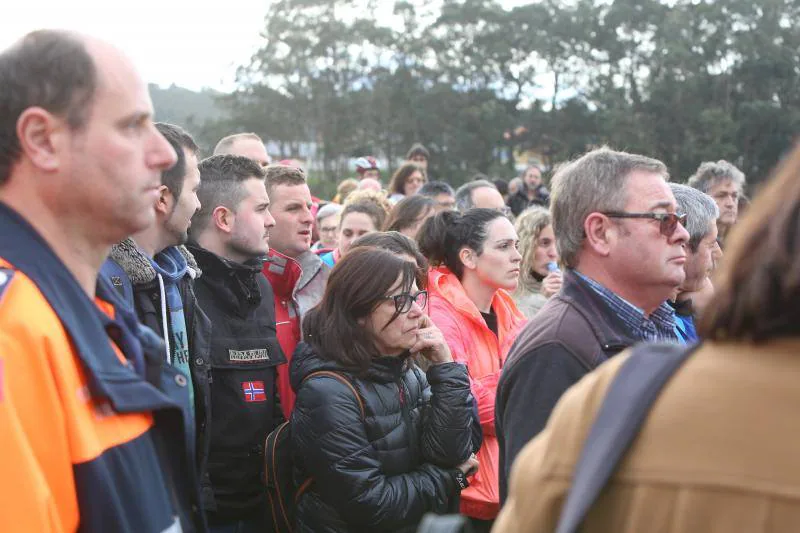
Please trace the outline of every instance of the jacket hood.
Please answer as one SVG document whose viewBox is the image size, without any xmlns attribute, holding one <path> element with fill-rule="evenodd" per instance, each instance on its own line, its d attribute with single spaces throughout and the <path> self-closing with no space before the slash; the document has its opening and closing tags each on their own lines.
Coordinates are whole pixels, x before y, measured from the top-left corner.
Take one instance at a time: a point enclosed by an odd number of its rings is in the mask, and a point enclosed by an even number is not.
<svg viewBox="0 0 800 533">
<path fill-rule="evenodd" d="M 290 376 L 292 389 L 297 392 L 304 379 L 314 372 L 325 371 L 333 371 L 356 377 L 384 383 L 398 380 L 410 368 L 411 362 L 410 354 L 407 352 L 397 357 L 381 357 L 373 359 L 370 366 L 365 375 L 362 375 L 355 370 L 346 368 L 336 362 L 324 358 L 317 353 L 313 346 L 305 342 L 300 342 L 295 350 L 290 363 Z"/>
<path fill-rule="evenodd" d="M 127 274 L 133 285 L 141 285 L 155 281 L 157 273 L 149 257 L 140 250 L 132 238 L 127 238 L 112 247 L 109 258 L 116 262 Z M 164 251 L 173 250 L 169 253 L 175 258 L 175 250 L 185 260 L 187 267 L 186 272 L 194 279 L 199 278 L 202 273 L 193 255 L 185 246 L 170 247 Z"/>
<path fill-rule="evenodd" d="M 430 270 L 428 277 L 428 289 L 430 293 L 437 295 L 446 300 L 460 312 L 479 323 L 485 324 L 481 313 L 466 293 L 460 281 L 447 267 L 442 266 Z M 491 305 L 498 317 L 514 317 L 519 320 L 524 320 L 524 316 L 519 312 L 510 295 L 505 291 L 500 289 L 495 292 Z"/>
<path fill-rule="evenodd" d="M 302 270 L 298 262 L 271 249 L 263 266 L 263 272 L 272 285 L 274 293 L 277 297 L 284 299 L 291 298 L 293 292 L 298 281 L 302 275 Z"/>
<path fill-rule="evenodd" d="M 273 250 L 270 250 L 263 271 L 269 280 L 276 295 L 286 298 L 292 297 L 296 293 L 301 290 L 323 269 L 330 269 L 315 252 L 310 250 L 293 259 Z"/>
</svg>

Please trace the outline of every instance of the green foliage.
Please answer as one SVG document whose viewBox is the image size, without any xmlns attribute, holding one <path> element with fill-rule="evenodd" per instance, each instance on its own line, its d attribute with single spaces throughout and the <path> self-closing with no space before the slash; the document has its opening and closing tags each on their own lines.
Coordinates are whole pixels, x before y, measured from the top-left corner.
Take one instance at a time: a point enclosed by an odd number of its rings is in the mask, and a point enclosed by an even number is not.
<svg viewBox="0 0 800 533">
<path fill-rule="evenodd" d="M 219 101 L 222 95 L 216 92 L 208 90 L 197 92 L 172 85 L 168 88 L 164 89 L 151 83 L 148 88 L 154 105 L 156 120 L 180 125 L 189 131 L 201 147 L 204 154 L 210 154 L 217 140 L 226 134 L 226 131 L 219 135 L 221 123 L 227 116 L 227 110 Z"/>
<path fill-rule="evenodd" d="M 263 46 L 239 72 L 239 89 L 232 95 L 216 99 L 228 114 L 203 130 L 248 129 L 282 145 L 282 157 L 296 157 L 303 143 L 314 143 L 320 157 L 319 180 L 334 182 L 348 175 L 347 158 L 367 154 L 382 155 L 395 165 L 413 142 L 423 142 L 432 153 L 430 175 L 458 185 L 477 171 L 510 177 L 515 174 L 513 152 L 531 148 L 552 164 L 602 144 L 659 157 L 667 163 L 675 180 L 685 180 L 703 160 L 729 159 L 742 168 L 751 183 L 762 179 L 791 144 L 800 122 L 800 0 L 609 0 L 544 0 L 505 10 L 497 0 L 444 0 L 438 10 L 422 0 L 396 0 L 392 17 L 382 16 L 384 3 L 373 0 L 278 0 L 272 4 L 265 26 Z"/>
</svg>

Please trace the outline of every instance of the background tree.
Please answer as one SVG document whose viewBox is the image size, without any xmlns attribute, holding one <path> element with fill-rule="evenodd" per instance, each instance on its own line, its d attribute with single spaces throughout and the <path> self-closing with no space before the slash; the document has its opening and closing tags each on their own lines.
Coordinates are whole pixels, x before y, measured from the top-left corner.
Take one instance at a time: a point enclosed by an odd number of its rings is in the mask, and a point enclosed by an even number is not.
<svg viewBox="0 0 800 533">
<path fill-rule="evenodd" d="M 266 18 L 263 44 L 249 64 L 239 68 L 237 91 L 216 98 L 222 116 L 184 115 L 209 138 L 233 131 L 252 130 L 279 146 L 280 156 L 308 159 L 312 174 L 332 184 L 349 174 L 348 159 L 370 153 L 387 159 L 392 171 L 413 142 L 423 142 L 432 152 L 431 175 L 457 185 L 477 171 L 508 178 L 516 174 L 515 151 L 535 150 L 551 165 L 602 144 L 650 155 L 666 161 L 675 180 L 684 181 L 703 160 L 729 159 L 744 170 L 751 184 L 763 178 L 790 145 L 800 126 L 800 7 L 800 0 L 612 0 L 543 0 L 507 9 L 499 0 L 441 0 L 437 5 L 421 0 L 400 0 L 390 6 L 377 0 L 276 0 Z"/>
</svg>

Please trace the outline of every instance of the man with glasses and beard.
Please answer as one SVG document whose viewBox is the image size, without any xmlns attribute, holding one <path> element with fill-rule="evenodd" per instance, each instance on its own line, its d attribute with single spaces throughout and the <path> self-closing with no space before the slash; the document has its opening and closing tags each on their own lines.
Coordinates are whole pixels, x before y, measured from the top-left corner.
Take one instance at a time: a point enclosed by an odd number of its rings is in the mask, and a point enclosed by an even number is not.
<svg viewBox="0 0 800 533">
<path fill-rule="evenodd" d="M 554 406 L 567 389 L 600 364 L 636 342 L 645 340 L 676 341 L 674 312 L 666 302 L 685 279 L 684 266 L 689 235 L 683 225 L 687 219 L 677 209 L 676 201 L 669 186 L 667 169 L 662 162 L 642 156 L 601 148 L 561 167 L 554 176 L 551 209 L 556 240 L 565 271 L 562 288 L 521 332 L 510 352 L 498 386 L 496 405 L 496 431 L 500 447 L 500 481 L 501 501 L 505 499 L 509 469 L 514 459 L 523 446 L 543 429 Z"/>
</svg>

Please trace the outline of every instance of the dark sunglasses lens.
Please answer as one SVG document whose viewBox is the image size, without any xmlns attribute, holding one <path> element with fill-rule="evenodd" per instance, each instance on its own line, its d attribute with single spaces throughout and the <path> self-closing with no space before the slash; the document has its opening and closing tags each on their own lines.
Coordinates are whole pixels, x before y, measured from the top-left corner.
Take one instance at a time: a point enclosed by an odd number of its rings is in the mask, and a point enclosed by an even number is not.
<svg viewBox="0 0 800 533">
<path fill-rule="evenodd" d="M 687 215 L 680 215 L 672 213 L 664 217 L 661 222 L 661 233 L 667 237 L 671 237 L 677 228 L 679 221 L 683 226 L 686 223 Z"/>
</svg>

